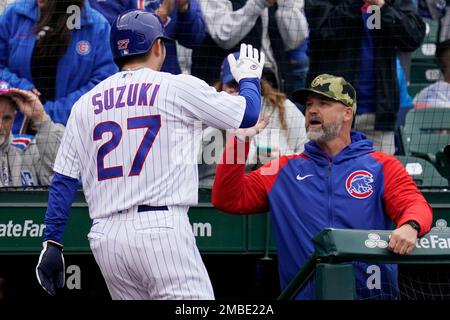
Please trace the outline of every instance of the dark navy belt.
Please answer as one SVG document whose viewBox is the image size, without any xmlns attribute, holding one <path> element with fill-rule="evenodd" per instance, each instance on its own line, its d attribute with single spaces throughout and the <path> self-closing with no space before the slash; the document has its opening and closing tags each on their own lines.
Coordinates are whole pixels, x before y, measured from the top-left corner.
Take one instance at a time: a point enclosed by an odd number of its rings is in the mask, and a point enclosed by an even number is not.
<svg viewBox="0 0 450 320">
<path fill-rule="evenodd" d="M 167 211 L 168 209 L 168 207 L 166 206 L 153 206 L 143 205 L 139 205 L 138 208 L 138 212 L 155 211 Z"/>
</svg>

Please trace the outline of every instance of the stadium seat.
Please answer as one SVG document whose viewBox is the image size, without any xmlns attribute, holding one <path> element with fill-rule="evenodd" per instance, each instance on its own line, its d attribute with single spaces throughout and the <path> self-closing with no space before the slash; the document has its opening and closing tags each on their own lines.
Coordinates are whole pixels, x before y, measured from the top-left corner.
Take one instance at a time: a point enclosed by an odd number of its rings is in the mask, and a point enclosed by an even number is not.
<svg viewBox="0 0 450 320">
<path fill-rule="evenodd" d="M 431 84 L 441 79 L 441 74 L 440 70 L 437 65 L 433 62 L 425 61 L 427 62 L 415 62 L 413 61 L 411 65 L 411 71 L 410 80 L 411 84 L 418 84 L 425 83 Z"/>
<path fill-rule="evenodd" d="M 402 139 L 405 155 L 417 156 L 429 160 L 434 164 L 436 161 L 436 154 L 441 151 L 446 145 L 450 144 L 450 108 L 424 108 L 420 109 L 412 109 L 407 113 L 404 126 L 401 131 Z"/>
<path fill-rule="evenodd" d="M 437 188 L 441 189 L 450 187 L 448 180 L 441 176 L 434 166 L 429 162 L 421 158 L 416 157 L 412 156 L 396 156 L 399 161 L 401 162 L 416 184 L 420 188 Z"/>
<path fill-rule="evenodd" d="M 439 23 L 431 19 L 423 19 L 426 25 L 426 34 L 422 45 L 412 53 L 412 60 L 415 61 L 433 60 L 435 54 L 436 48 L 436 44 L 438 40 Z"/>
<path fill-rule="evenodd" d="M 410 96 L 413 98 L 422 90 L 431 84 L 429 83 L 416 83 L 408 85 L 407 89 Z"/>
<path fill-rule="evenodd" d="M 436 62 L 435 56 L 438 39 L 439 23 L 430 19 L 424 19 L 426 26 L 426 36 L 421 46 L 419 47 L 412 53 L 411 58 L 410 75 L 409 79 L 408 92 L 412 98 L 423 89 L 433 83 L 441 79 L 442 75 Z"/>
</svg>

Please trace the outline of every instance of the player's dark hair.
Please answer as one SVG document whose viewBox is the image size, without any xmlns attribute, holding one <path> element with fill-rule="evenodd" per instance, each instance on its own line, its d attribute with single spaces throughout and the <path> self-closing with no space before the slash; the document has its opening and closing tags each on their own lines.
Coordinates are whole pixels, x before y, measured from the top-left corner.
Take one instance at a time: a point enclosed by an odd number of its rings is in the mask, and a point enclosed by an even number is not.
<svg viewBox="0 0 450 320">
<path fill-rule="evenodd" d="M 44 6 L 40 11 L 40 18 L 34 30 L 38 38 L 35 49 L 35 55 L 40 56 L 49 56 L 58 58 L 64 55 L 68 47 L 71 40 L 71 30 L 68 29 L 67 23 L 73 12 L 67 13 L 67 8 L 73 5 L 77 6 L 81 9 L 83 6 L 85 0 L 47 0 Z"/>
<path fill-rule="evenodd" d="M 121 71 L 125 64 L 136 63 L 145 62 L 150 54 L 150 49 L 148 52 L 141 54 L 132 55 L 114 59 L 114 61 Z"/>
<path fill-rule="evenodd" d="M 436 61 L 442 73 L 446 79 L 450 78 L 450 39 L 444 41 L 437 44 L 436 51 L 435 55 Z"/>
<path fill-rule="evenodd" d="M 123 70 L 122 69 L 126 64 L 135 63 L 143 63 L 147 60 L 151 53 L 151 49 L 145 53 L 141 54 L 137 54 L 114 59 L 115 64 L 118 66 L 119 70 Z M 162 43 L 164 46 L 164 40 L 160 38 L 159 39 Z"/>
</svg>

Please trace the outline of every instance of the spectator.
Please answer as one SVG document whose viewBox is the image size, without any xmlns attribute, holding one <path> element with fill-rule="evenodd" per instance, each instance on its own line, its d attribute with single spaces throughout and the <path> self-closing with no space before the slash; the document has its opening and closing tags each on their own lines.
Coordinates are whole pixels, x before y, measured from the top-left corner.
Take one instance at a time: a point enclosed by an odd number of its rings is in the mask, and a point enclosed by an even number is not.
<svg viewBox="0 0 450 320">
<path fill-rule="evenodd" d="M 397 59 L 396 66 L 397 74 L 397 78 L 399 86 L 400 100 L 400 106 L 398 115 L 396 128 L 404 125 L 405 117 L 407 112 L 413 108 L 414 106 L 413 100 L 409 94 L 407 88 L 407 83 L 406 76 L 399 59 Z"/>
<path fill-rule="evenodd" d="M 418 9 L 419 13 L 422 17 L 438 21 L 439 25 L 438 32 L 438 42 L 443 42 L 446 40 L 450 39 L 450 1 L 446 0 L 414 0 L 414 2 L 418 1 Z"/>
<path fill-rule="evenodd" d="M 401 140 L 401 136 L 399 134 L 399 128 L 404 126 L 406 115 L 410 110 L 414 108 L 414 104 L 412 99 L 408 92 L 407 87 L 407 82 L 405 73 L 400 62 L 400 59 L 398 58 L 396 63 L 397 73 L 397 77 L 399 85 L 400 99 L 400 105 L 397 117 L 395 129 L 395 143 L 396 149 L 395 154 L 403 154 L 403 150 L 401 148 L 402 144 Z"/>
<path fill-rule="evenodd" d="M 64 130 L 62 125 L 54 124 L 46 113 L 38 97 L 33 92 L 9 88 L 9 84 L 0 80 L 0 162 L 1 166 L 0 187 L 37 186 L 48 186 L 53 172 L 53 164 Z M 17 108 L 31 119 L 36 129 L 37 133 L 35 139 L 21 135 L 12 135 L 11 131 Z"/>
<path fill-rule="evenodd" d="M 446 0 L 410 0 L 414 3 L 418 2 L 417 3 L 418 9 L 419 14 L 423 17 L 439 21 L 445 14 L 446 2 Z"/>
<path fill-rule="evenodd" d="M 439 31 L 439 39 L 438 37 L 439 42 L 442 42 L 448 39 L 450 39 L 450 2 L 446 1 L 446 5 L 444 10 L 442 10 L 442 17 L 440 18 Z"/>
<path fill-rule="evenodd" d="M 201 44 L 205 36 L 205 24 L 198 0 L 164 0 L 162 3 L 160 8 L 155 11 L 165 23 L 165 27 L 167 35 L 178 42 L 185 47 L 192 49 Z M 178 60 L 176 44 L 175 42 L 169 42 L 166 44 L 167 54 L 161 70 L 164 72 L 169 72 L 173 74 L 180 74 L 181 72 Z M 147 6 L 146 9 L 148 11 L 152 9 Z M 149 4 L 151 7 L 152 3 L 150 0 Z"/>
<path fill-rule="evenodd" d="M 262 96 L 261 103 L 260 117 L 270 115 L 270 123 L 261 134 L 256 137 L 251 143 L 249 153 L 247 164 L 247 168 L 254 168 L 282 155 L 287 155 L 302 152 L 307 139 L 305 129 L 305 120 L 303 115 L 291 101 L 285 97 L 286 95 L 274 88 L 274 84 L 269 81 L 271 75 L 267 71 L 263 73 L 261 84 L 261 92 Z M 219 130 L 215 128 L 209 127 L 204 130 L 203 139 L 205 144 L 203 158 L 199 168 L 200 188 L 206 188 L 211 189 L 215 174 L 215 165 L 220 155 L 216 152 L 212 156 L 206 152 L 212 150 L 216 151 L 216 148 L 210 148 L 209 145 L 217 146 L 218 145 L 223 146 L 223 144 L 218 144 L 217 139 L 225 141 L 225 132 Z M 239 91 L 237 82 L 234 79 L 227 59 L 225 58 L 221 65 L 220 82 L 216 84 L 216 88 L 219 92 L 224 91 L 232 95 L 238 95 Z M 237 60 L 239 57 L 239 52 L 234 53 Z"/>
<path fill-rule="evenodd" d="M 245 137 L 252 136 L 262 130 L 266 124 L 263 119 L 254 128 L 236 131 L 236 136 L 228 141 L 222 160 L 217 166 L 217 171 L 212 193 L 212 202 L 215 207 L 226 212 L 238 214 L 249 214 L 270 211 L 278 253 L 280 278 L 282 290 L 287 286 L 314 251 L 312 237 L 326 227 L 352 229 L 391 230 L 393 220 L 397 227 L 390 235 L 389 248 L 395 253 L 403 255 L 411 252 L 415 245 L 417 237 L 429 232 L 432 220 L 432 210 L 401 163 L 393 156 L 374 150 L 372 144 L 362 133 L 350 131 L 356 107 L 356 90 L 342 78 L 328 75 L 321 75 L 314 79 L 309 88 L 295 92 L 293 97 L 306 106 L 306 126 L 307 136 L 311 141 L 307 143 L 303 154 L 283 156 L 249 174 L 245 175 L 241 159 L 233 162 L 228 155 L 236 150 L 242 150 Z M 397 270 L 396 265 L 378 264 L 381 277 L 376 287 L 367 287 L 367 270 L 369 263 L 353 262 L 358 299 L 374 298 L 381 299 L 398 297 Z M 314 283 L 312 279 L 297 295 L 296 299 L 315 299 Z M 357 185 L 357 181 L 364 181 L 364 186 Z"/>
<path fill-rule="evenodd" d="M 436 82 L 425 88 L 418 93 L 414 99 L 414 105 L 420 105 L 426 107 L 445 107 L 450 108 L 450 39 L 445 41 L 438 44 L 435 55 L 437 63 L 440 69 L 444 79 Z"/>
<path fill-rule="evenodd" d="M 207 28 L 207 34 L 201 46 L 194 48 L 192 55 L 192 74 L 201 78 L 211 84 L 215 83 L 219 78 L 217 67 L 228 54 L 239 50 L 238 46 L 239 42 L 251 43 L 255 48 L 262 49 L 266 54 L 266 66 L 276 74 L 279 88 L 282 92 L 284 88 L 283 80 L 289 71 L 288 63 L 289 59 L 288 51 L 295 49 L 305 40 L 307 33 L 307 23 L 303 12 L 304 0 L 199 0 Z"/>
<path fill-rule="evenodd" d="M 165 26 L 165 30 L 168 37 L 178 41 L 182 46 L 193 49 L 193 47 L 201 44 L 205 35 L 205 25 L 201 11 L 197 0 L 167 0 L 161 1 L 157 0 L 149 1 L 125 0 L 114 1 L 110 0 L 104 1 L 90 0 L 93 7 L 100 11 L 108 20 L 112 24 L 117 16 L 123 12 L 132 9 L 138 9 L 145 10 L 150 12 L 154 11 L 161 19 Z M 161 71 L 180 75 L 181 71 L 178 59 L 176 42 L 167 42 L 166 45 L 167 54 Z"/>
<path fill-rule="evenodd" d="M 6 9 L 4 13 L 0 18 L 0 78 L 9 82 L 11 86 L 27 90 L 32 90 L 38 94 L 46 112 L 55 123 L 66 124 L 72 106 L 82 94 L 89 90 L 108 76 L 117 71 L 112 56 L 108 41 L 110 28 L 104 17 L 91 8 L 88 1 L 78 0 L 38 0 L 34 1 L 18 0 Z M 26 131 L 26 123 L 22 114 L 18 112 L 13 129 L 14 133 Z M 78 6 L 81 10 L 81 16 L 75 11 L 68 10 L 69 6 Z"/>
<path fill-rule="evenodd" d="M 306 87 L 306 80 L 309 67 L 309 58 L 307 54 L 308 46 L 308 38 L 299 46 L 293 50 L 289 51 L 289 60 L 288 64 L 290 71 L 286 76 L 285 81 L 285 91 L 290 98 L 291 94 L 297 89 Z"/>
<path fill-rule="evenodd" d="M 355 120 L 355 128 L 365 132 L 374 143 L 376 149 L 390 154 L 394 154 L 394 131 L 399 104 L 399 91 L 396 73 L 396 60 L 398 50 L 405 51 L 412 51 L 419 47 L 425 37 L 425 25 L 418 14 L 414 4 L 409 0 L 338 0 L 306 0 L 305 9 L 310 28 L 309 46 L 310 68 L 308 82 L 320 73 L 331 73 L 346 78 L 350 82 L 355 84 L 358 98 L 358 113 Z"/>
<path fill-rule="evenodd" d="M 91 7 L 101 13 L 108 21 L 111 26 L 114 21 L 119 14 L 128 10 L 137 9 L 143 9 L 144 4 L 144 0 L 89 0 Z"/>
</svg>

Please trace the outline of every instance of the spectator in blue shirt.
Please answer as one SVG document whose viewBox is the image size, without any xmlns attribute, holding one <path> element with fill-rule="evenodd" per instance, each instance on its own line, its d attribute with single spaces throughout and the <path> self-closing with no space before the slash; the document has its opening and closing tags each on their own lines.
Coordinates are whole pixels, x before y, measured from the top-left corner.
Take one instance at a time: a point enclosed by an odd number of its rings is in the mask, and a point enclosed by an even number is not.
<svg viewBox="0 0 450 320">
<path fill-rule="evenodd" d="M 113 61 L 109 41 L 110 26 L 102 15 L 91 8 L 88 1 L 78 0 L 18 0 L 6 9 L 4 14 L 0 16 L 0 78 L 9 82 L 11 86 L 26 90 L 31 90 L 39 95 L 46 112 L 54 122 L 66 125 L 73 104 L 86 92 L 110 75 L 116 72 L 117 68 Z M 23 114 L 18 113 L 13 128 L 13 133 L 25 132 L 27 128 Z M 72 8 L 81 8 L 80 12 L 67 10 L 71 6 L 77 6 Z"/>
<path fill-rule="evenodd" d="M 125 11 L 133 9 L 142 9 L 144 5 L 144 0 L 89 0 L 92 7 L 93 8 L 101 13 L 108 21 L 110 25 L 111 25 L 119 14 Z"/>
<path fill-rule="evenodd" d="M 308 38 L 295 49 L 288 52 L 289 56 L 289 65 L 290 71 L 286 75 L 285 87 L 285 91 L 289 96 L 297 89 L 306 87 L 306 81 L 309 65 L 309 58 L 307 54 L 308 46 Z"/>
<path fill-rule="evenodd" d="M 132 9 L 139 9 L 149 11 L 154 11 L 161 19 L 165 26 L 167 35 L 178 42 L 185 47 L 190 48 L 201 44 L 205 36 L 205 25 L 201 11 L 197 0 L 166 0 L 162 1 L 158 0 L 106 0 L 102 1 L 94 0 L 90 0 L 93 7 L 101 12 L 108 20 L 112 24 L 116 16 L 124 11 Z M 161 71 L 179 75 L 181 71 L 178 60 L 176 42 L 166 42 L 166 57 L 163 65 Z"/>
</svg>

